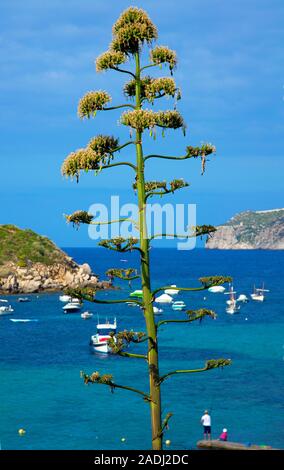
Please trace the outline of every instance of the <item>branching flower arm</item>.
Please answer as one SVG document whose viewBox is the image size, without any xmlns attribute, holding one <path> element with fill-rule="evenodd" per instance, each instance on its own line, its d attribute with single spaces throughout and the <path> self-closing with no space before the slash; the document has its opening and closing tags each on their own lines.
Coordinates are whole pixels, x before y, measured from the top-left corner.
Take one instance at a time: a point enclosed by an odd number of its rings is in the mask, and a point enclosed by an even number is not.
<svg viewBox="0 0 284 470">
<path fill-rule="evenodd" d="M 221 358 L 223 359 L 216 359 L 208 360 L 203 368 L 196 369 L 192 369 L 178 370 L 172 371 L 164 375 L 159 378 L 159 384 L 163 383 L 166 380 L 170 377 L 177 374 L 181 374 L 196 373 L 203 372 L 216 368 L 222 368 L 226 366 L 231 365 L 232 362 L 231 359 L 225 359 Z"/>
<path fill-rule="evenodd" d="M 158 328 L 164 324 L 173 323 L 189 323 L 194 321 L 201 320 L 200 321 L 207 316 L 213 318 L 211 319 L 216 319 L 217 317 L 216 313 L 212 310 L 203 308 L 204 309 L 194 310 L 189 310 L 185 313 L 188 315 L 188 318 L 184 320 L 174 319 L 163 320 L 158 322 L 157 324 L 157 328 Z"/>
<path fill-rule="evenodd" d="M 113 376 L 110 374 L 100 375 L 99 372 L 94 372 L 94 373 L 90 375 L 86 374 L 83 372 L 81 372 L 81 376 L 83 379 L 85 384 L 101 384 L 109 386 L 112 392 L 117 388 L 118 389 L 122 389 L 133 392 L 142 396 L 144 400 L 148 401 L 152 401 L 151 400 L 150 396 L 146 393 L 138 389 L 129 386 L 125 386 L 117 384 L 112 380 Z"/>
</svg>

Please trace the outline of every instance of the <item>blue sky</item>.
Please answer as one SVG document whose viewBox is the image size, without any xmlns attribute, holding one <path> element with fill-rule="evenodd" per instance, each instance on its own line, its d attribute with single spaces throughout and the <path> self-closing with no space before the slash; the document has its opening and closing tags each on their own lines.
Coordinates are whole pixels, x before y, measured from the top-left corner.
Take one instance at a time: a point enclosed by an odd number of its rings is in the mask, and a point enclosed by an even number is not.
<svg viewBox="0 0 284 470">
<path fill-rule="evenodd" d="M 147 173 L 148 179 L 184 177 L 192 186 L 178 194 L 176 202 L 197 203 L 198 223 L 222 223 L 236 212 L 249 209 L 267 209 L 283 206 L 283 161 L 284 59 L 283 0 L 178 0 L 144 0 L 134 4 L 145 9 L 159 28 L 159 43 L 176 49 L 180 63 L 174 77 L 182 90 L 183 99 L 179 106 L 189 127 L 185 140 L 180 131 L 168 132 L 165 139 L 153 140 L 146 139 L 146 149 L 162 153 L 182 154 L 186 145 L 197 145 L 202 141 L 213 142 L 217 148 L 217 155 L 211 159 L 204 176 L 200 176 L 200 166 L 198 162 L 169 163 L 159 160 L 150 164 Z M 108 170 L 96 178 L 90 174 L 83 176 L 79 185 L 63 179 L 60 173 L 61 164 L 68 153 L 85 145 L 97 133 L 113 133 L 123 140 L 128 138 L 127 130 L 117 126 L 119 112 L 98 114 L 96 119 L 89 122 L 78 120 L 76 111 L 79 98 L 92 89 L 105 89 L 111 92 L 114 104 L 120 102 L 119 88 L 125 81 L 124 75 L 111 72 L 96 75 L 94 63 L 96 56 L 106 50 L 111 39 L 111 26 L 123 9 L 134 3 L 123 0 L 118 1 L 86 0 L 50 0 L 46 3 L 36 0 L 0 0 L 0 58 L 1 64 L 0 87 L 1 136 L 0 161 L 1 180 L 0 191 L 0 223 L 14 223 L 21 227 L 29 227 L 50 237 L 61 246 L 94 246 L 83 227 L 78 233 L 64 223 L 63 213 L 70 213 L 77 209 L 86 209 L 95 202 L 108 203 L 112 194 L 120 194 L 122 202 L 132 202 L 133 197 L 129 189 L 132 179 L 129 170 Z M 162 202 L 175 201 L 171 196 Z M 165 100 L 165 105 L 170 107 L 172 103 Z"/>
</svg>

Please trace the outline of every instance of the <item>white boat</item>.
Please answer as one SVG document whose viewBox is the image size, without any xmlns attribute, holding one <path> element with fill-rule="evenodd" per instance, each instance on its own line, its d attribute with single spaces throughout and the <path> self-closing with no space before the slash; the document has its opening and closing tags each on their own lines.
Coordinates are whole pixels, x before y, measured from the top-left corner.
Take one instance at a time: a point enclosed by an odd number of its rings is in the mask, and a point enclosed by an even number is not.
<svg viewBox="0 0 284 470">
<path fill-rule="evenodd" d="M 247 303 L 249 301 L 248 297 L 244 294 L 240 294 L 237 299 L 236 301 L 239 302 Z"/>
<path fill-rule="evenodd" d="M 256 301 L 260 301 L 263 302 L 265 298 L 264 292 L 269 292 L 269 290 L 265 289 L 264 288 L 264 283 L 262 288 L 256 288 L 254 285 L 254 291 L 251 295 L 252 300 Z"/>
<path fill-rule="evenodd" d="M 221 286 L 213 286 L 209 288 L 208 287 L 208 291 L 212 293 L 223 293 L 225 291 L 225 287 Z"/>
<path fill-rule="evenodd" d="M 59 300 L 62 302 L 66 303 L 71 302 L 72 298 L 71 296 L 67 295 L 61 295 L 60 297 L 59 295 Z"/>
<path fill-rule="evenodd" d="M 116 333 L 117 325 L 116 319 L 115 317 L 112 324 L 108 320 L 104 323 L 99 323 L 99 319 L 98 321 L 97 328 L 97 332 L 95 335 L 91 336 L 90 345 L 96 353 L 97 352 L 106 354 L 111 352 L 111 349 L 108 344 L 109 339 L 111 338 L 110 333 Z"/>
<path fill-rule="evenodd" d="M 178 289 L 173 289 L 177 287 L 176 285 L 171 285 L 171 288 L 167 289 L 165 289 L 164 293 L 170 295 L 176 295 L 180 292 L 179 291 Z"/>
<path fill-rule="evenodd" d="M 80 311 L 82 307 L 82 304 L 79 302 L 75 302 L 71 301 L 73 302 L 68 303 L 63 307 L 64 313 L 68 313 Z"/>
<path fill-rule="evenodd" d="M 157 303 L 172 303 L 173 298 L 170 295 L 166 294 L 162 294 L 162 295 L 156 298 L 155 301 Z"/>
<path fill-rule="evenodd" d="M 14 312 L 13 307 L 12 309 L 11 305 L 7 305 L 9 306 L 0 306 L 0 316 L 7 315 L 8 315 Z"/>
<path fill-rule="evenodd" d="M 16 319 L 13 318 L 9 320 L 15 323 L 23 323 L 34 322 L 38 322 L 38 320 L 36 319 Z"/>
<path fill-rule="evenodd" d="M 184 310 L 186 307 L 186 303 L 185 305 L 184 301 L 174 301 L 172 305 L 172 309 L 178 311 Z"/>
<path fill-rule="evenodd" d="M 72 297 L 67 295 L 63 295 L 59 297 L 59 299 L 61 302 L 68 303 L 70 302 L 75 303 L 80 303 L 80 300 L 76 298 L 72 298 Z"/>
<path fill-rule="evenodd" d="M 237 313 L 240 309 L 240 307 L 237 303 L 235 296 L 236 292 L 234 291 L 233 286 L 230 286 L 230 290 L 229 291 L 224 293 L 225 295 L 229 295 L 230 297 L 230 299 L 225 302 L 227 303 L 226 312 L 229 314 L 233 314 Z"/>
<path fill-rule="evenodd" d="M 93 317 L 93 313 L 86 311 L 87 312 L 83 312 L 81 315 L 81 318 L 84 319 L 89 319 Z"/>
<path fill-rule="evenodd" d="M 18 302 L 29 302 L 32 300 L 26 297 L 20 297 L 16 300 L 18 300 Z"/>
<path fill-rule="evenodd" d="M 163 311 L 164 310 L 157 308 L 159 307 L 153 306 L 153 309 L 154 315 L 160 315 Z"/>
</svg>

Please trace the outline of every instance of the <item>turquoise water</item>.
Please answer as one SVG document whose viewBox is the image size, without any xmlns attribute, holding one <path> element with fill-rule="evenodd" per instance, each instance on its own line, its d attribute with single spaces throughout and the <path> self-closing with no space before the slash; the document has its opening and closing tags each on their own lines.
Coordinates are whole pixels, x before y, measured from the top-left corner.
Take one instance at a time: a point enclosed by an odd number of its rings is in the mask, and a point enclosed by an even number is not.
<svg viewBox="0 0 284 470">
<path fill-rule="evenodd" d="M 191 252 L 180 252 L 173 249 L 153 249 L 152 254 L 152 271 L 155 287 L 170 283 L 184 286 L 196 285 L 196 279 L 201 275 L 226 274 L 234 275 L 234 285 L 238 293 L 251 293 L 254 282 L 260 285 L 263 280 L 270 291 L 264 303 L 249 302 L 238 315 L 230 316 L 225 313 L 225 298 L 223 294 L 180 293 L 178 297 L 186 302 L 188 309 L 205 306 L 215 309 L 218 314 L 217 321 L 207 319 L 200 324 L 164 326 L 160 335 L 161 367 L 163 374 L 168 370 L 199 367 L 209 358 L 227 357 L 233 359 L 233 366 L 198 374 L 175 376 L 163 384 L 163 413 L 174 412 L 166 438 L 172 440 L 171 449 L 192 449 L 203 434 L 198 420 L 206 407 L 211 411 L 214 436 L 218 436 L 223 427 L 228 427 L 229 440 L 267 444 L 284 449 L 283 414 L 283 369 L 284 343 L 283 270 L 284 252 L 252 251 L 229 252 L 198 250 Z M 28 323 L 12 323 L 8 316 L 0 319 L 0 377 L 0 437 L 2 449 L 145 449 L 151 446 L 148 407 L 139 397 L 129 392 L 118 390 L 112 395 L 107 387 L 98 385 L 84 386 L 79 370 L 108 372 L 113 374 L 116 382 L 147 390 L 145 361 L 92 354 L 88 345 L 90 335 L 95 331 L 96 317 L 84 322 L 78 314 L 64 315 L 57 294 L 32 296 L 32 302 L 20 304 L 11 298 L 15 311 L 12 318 L 31 318 L 39 321 Z M 89 262 L 95 271 L 102 276 L 107 267 L 136 265 L 136 255 L 114 254 L 102 249 L 68 249 L 68 253 L 80 262 Z M 116 314 L 120 328 L 143 330 L 143 318 L 140 310 L 119 305 L 105 307 L 92 305 L 90 310 L 110 319 Z M 123 298 L 130 292 L 128 285 L 120 284 L 124 290 L 100 293 L 101 298 Z M 166 307 L 162 318 L 182 318 L 182 312 L 173 312 Z M 25 436 L 20 437 L 17 432 L 20 427 L 26 430 Z M 140 286 L 134 282 L 131 291 Z"/>
</svg>

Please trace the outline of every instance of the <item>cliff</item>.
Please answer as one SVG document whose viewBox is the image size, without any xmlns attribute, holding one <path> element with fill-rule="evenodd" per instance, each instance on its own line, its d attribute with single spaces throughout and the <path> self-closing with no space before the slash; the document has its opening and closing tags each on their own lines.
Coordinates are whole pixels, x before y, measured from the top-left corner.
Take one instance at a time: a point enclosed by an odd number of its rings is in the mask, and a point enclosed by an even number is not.
<svg viewBox="0 0 284 470">
<path fill-rule="evenodd" d="M 275 209 L 267 211 L 248 211 L 237 214 L 225 224 L 217 227 L 217 231 L 206 241 L 206 248 L 213 249 L 272 249 L 277 250 L 284 249 L 284 209 Z"/>
<path fill-rule="evenodd" d="M 93 274 L 88 264 L 79 265 L 75 262 L 46 237 L 41 236 L 30 230 L 22 230 L 13 225 L 0 225 L 0 294 L 28 293 L 44 291 L 59 291 L 67 287 L 89 286 L 93 286 L 97 288 L 103 288 L 108 287 L 108 283 L 100 283 L 97 276 Z"/>
</svg>

